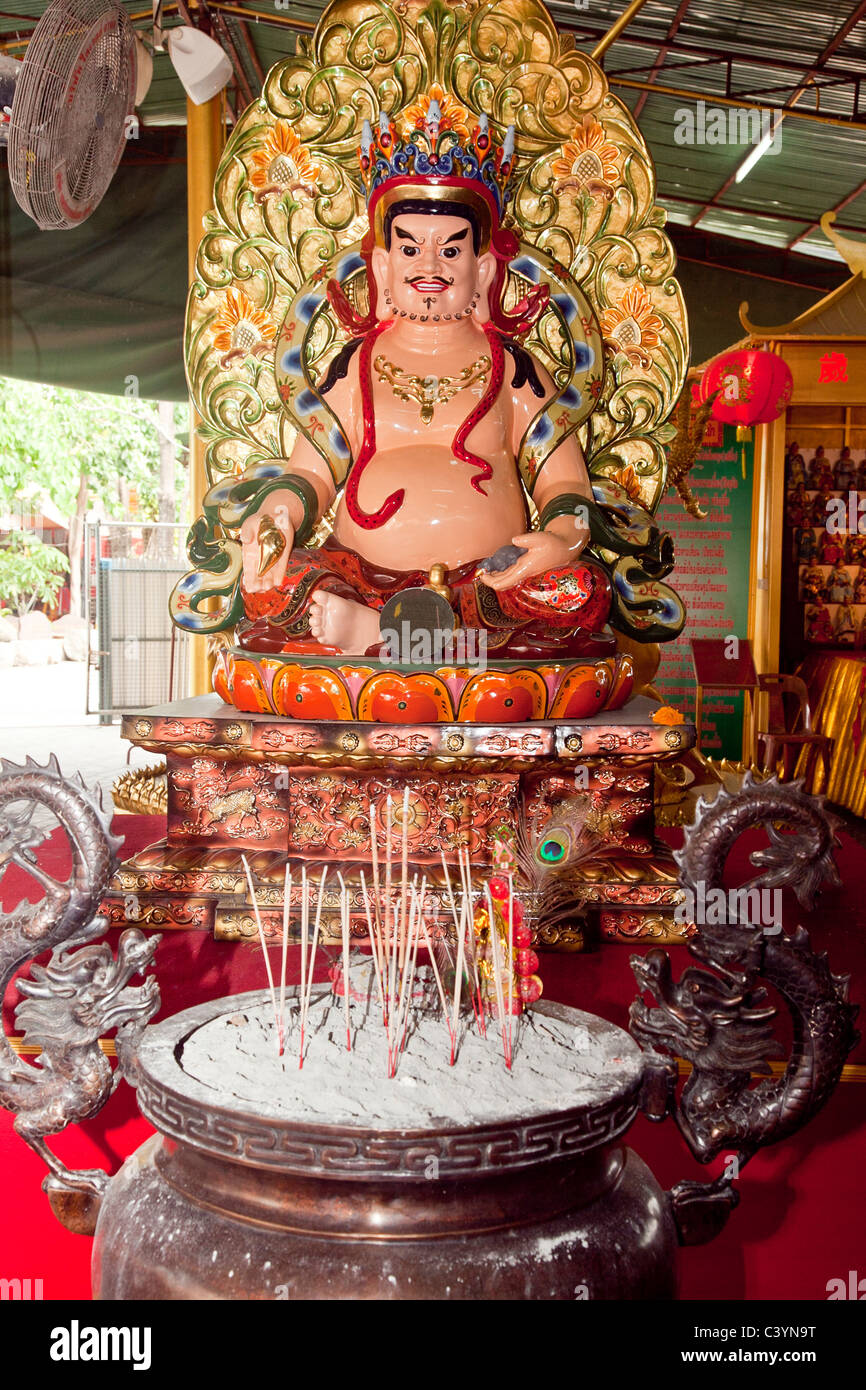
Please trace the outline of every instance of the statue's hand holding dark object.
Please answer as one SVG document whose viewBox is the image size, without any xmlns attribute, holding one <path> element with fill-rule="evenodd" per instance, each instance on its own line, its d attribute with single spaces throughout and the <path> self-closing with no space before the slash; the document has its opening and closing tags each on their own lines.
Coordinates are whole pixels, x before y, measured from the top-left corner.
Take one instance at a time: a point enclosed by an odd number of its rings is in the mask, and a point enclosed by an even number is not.
<svg viewBox="0 0 866 1390">
<path fill-rule="evenodd" d="M 483 560 L 479 566 L 479 570 L 492 575 L 501 573 L 514 565 L 526 552 L 526 548 L 511 544 L 502 545 L 493 555 Z"/>
<path fill-rule="evenodd" d="M 859 1008 L 848 1003 L 848 977 L 832 975 L 825 956 L 815 953 L 802 926 L 792 934 L 737 920 L 733 912 L 726 924 L 700 924 L 689 951 L 710 970 L 689 966 L 675 983 L 668 954 L 656 947 L 630 961 L 642 993 L 630 1007 L 631 1033 L 648 1052 L 648 1080 L 644 1088 L 644 1108 L 651 1118 L 661 1119 L 669 1106 L 693 1155 L 705 1164 L 727 1150 L 737 1159 L 737 1173 L 758 1148 L 790 1136 L 810 1120 L 829 1099 L 858 1036 L 853 1025 Z M 741 791 L 732 795 L 722 789 L 711 804 L 702 799 L 678 857 L 682 886 L 696 895 L 700 884 L 706 897 L 722 884 L 724 865 L 732 844 L 746 828 L 765 826 L 771 848 L 752 854 L 752 863 L 767 870 L 746 889 L 785 885 L 794 889 L 800 901 L 810 906 L 823 882 L 839 883 L 833 858 L 834 826 L 821 801 L 806 794 L 801 783 L 779 783 L 775 778 L 756 785 L 748 775 Z M 669 1194 L 682 1244 L 700 1244 L 718 1234 L 738 1199 L 730 1177 L 724 1176 L 709 1184 L 681 1182 Z M 782 1077 L 774 1077 L 767 1060 L 781 1051 L 772 1031 L 776 1012 L 760 982 L 771 984 L 783 997 L 793 1017 L 795 1044 Z M 692 1067 L 678 1102 L 664 1084 L 665 1059 L 684 1058 Z M 781 834 L 779 824 L 787 825 L 793 833 Z"/>
<path fill-rule="evenodd" d="M 536 531 L 513 537 L 511 544 L 501 547 L 482 567 L 485 583 L 496 592 L 513 588 L 519 583 L 545 571 L 569 564 L 573 558 L 573 553 L 565 539 L 552 532 Z M 503 565 L 503 559 L 511 554 L 515 557 Z M 499 569 L 492 569 L 491 565 L 498 558 Z"/>
</svg>

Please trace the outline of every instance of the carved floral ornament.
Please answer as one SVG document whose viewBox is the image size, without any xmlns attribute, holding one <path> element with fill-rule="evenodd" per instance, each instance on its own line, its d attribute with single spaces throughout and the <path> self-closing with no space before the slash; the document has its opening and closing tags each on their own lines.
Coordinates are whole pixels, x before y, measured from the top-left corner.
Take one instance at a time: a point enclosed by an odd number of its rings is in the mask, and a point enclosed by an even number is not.
<svg viewBox="0 0 866 1390">
<path fill-rule="evenodd" d="M 230 289 L 225 293 L 222 306 L 216 316 L 215 325 L 214 347 L 221 353 L 220 366 L 228 366 L 232 359 L 272 352 L 276 329 L 266 314 L 257 309 L 244 293 Z"/>
<path fill-rule="evenodd" d="M 654 312 L 650 297 L 641 287 L 636 286 L 626 291 L 615 304 L 601 315 L 600 324 L 606 340 L 616 352 L 621 352 L 636 366 L 649 367 L 651 360 L 648 349 L 659 346 L 659 332 L 664 326 L 662 319 Z"/>
<path fill-rule="evenodd" d="M 316 185 L 322 171 L 320 167 L 312 158 L 308 149 L 303 145 L 289 122 L 282 119 L 275 124 L 251 159 L 250 184 L 258 190 L 257 197 L 259 201 L 272 194 L 301 193 L 311 197 L 316 196 Z"/>
<path fill-rule="evenodd" d="M 620 181 L 620 158 L 617 146 L 607 140 L 603 126 L 588 113 L 575 130 L 573 138 L 564 144 L 562 154 L 553 160 L 551 167 L 557 178 L 554 191 L 558 193 L 573 190 L 578 193 L 586 192 L 591 198 L 599 194 L 608 201 L 613 199 L 616 187 Z"/>
<path fill-rule="evenodd" d="M 538 0 L 445 4 L 438 0 L 336 0 L 325 11 L 316 32 L 267 74 L 261 97 L 242 114 L 227 144 L 215 179 L 214 208 L 205 220 L 187 312 L 186 359 L 192 393 L 201 415 L 211 482 L 268 459 L 288 457 L 297 432 L 276 388 L 272 348 L 289 306 L 303 285 L 326 279 L 339 256 L 356 246 L 368 226 L 357 161 L 362 125 L 385 109 L 398 129 L 413 126 L 436 99 L 443 123 L 463 138 L 484 114 L 499 138 L 510 123 L 517 131 L 510 222 L 525 246 L 546 253 L 583 292 L 601 321 L 611 352 L 595 410 L 579 430 L 592 474 L 598 478 L 631 466 L 645 504 L 654 509 L 664 488 L 667 419 L 684 381 L 688 355 L 685 313 L 648 152 L 627 108 L 608 89 L 604 74 L 589 56 L 563 44 L 550 15 Z M 560 381 L 569 373 L 569 331 L 553 306 L 533 329 L 527 345 Z M 305 367 L 317 379 L 347 337 L 332 315 L 324 314 L 309 342 Z M 512 270 L 509 304 L 532 288 Z"/>
</svg>

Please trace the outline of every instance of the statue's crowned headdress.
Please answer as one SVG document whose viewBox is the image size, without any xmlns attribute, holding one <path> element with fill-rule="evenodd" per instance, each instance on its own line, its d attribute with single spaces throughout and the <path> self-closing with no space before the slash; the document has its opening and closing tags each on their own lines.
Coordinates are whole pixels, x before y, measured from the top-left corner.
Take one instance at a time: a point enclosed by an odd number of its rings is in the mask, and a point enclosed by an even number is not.
<svg viewBox="0 0 866 1390">
<path fill-rule="evenodd" d="M 457 204 L 472 211 L 478 227 L 479 250 L 486 251 L 499 228 L 509 195 L 508 183 L 513 167 L 515 140 L 513 126 L 509 126 L 501 147 L 492 137 L 487 116 L 482 113 L 471 132 L 466 123 L 467 113 L 454 102 L 454 110 L 444 109 L 435 92 L 413 109 L 414 125 L 407 126 L 401 138 L 387 112 L 381 112 L 376 130 L 365 120 L 358 156 L 371 226 L 376 243 L 382 245 L 386 238 L 386 225 L 389 211 L 407 200 L 443 205 Z"/>
</svg>

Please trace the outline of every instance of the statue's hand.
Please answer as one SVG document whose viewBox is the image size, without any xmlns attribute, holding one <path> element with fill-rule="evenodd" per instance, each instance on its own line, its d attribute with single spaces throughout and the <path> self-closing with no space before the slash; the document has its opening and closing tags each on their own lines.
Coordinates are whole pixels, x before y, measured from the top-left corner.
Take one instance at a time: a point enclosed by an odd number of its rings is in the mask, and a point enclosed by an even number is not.
<svg viewBox="0 0 866 1390">
<path fill-rule="evenodd" d="M 295 529 L 291 520 L 290 504 L 294 494 L 287 491 L 274 491 L 267 496 L 259 509 L 244 521 L 240 530 L 243 570 L 243 589 L 249 593 L 267 591 L 278 586 L 283 580 L 294 543 Z"/>
<path fill-rule="evenodd" d="M 497 592 L 512 588 L 522 581 L 547 570 L 570 564 L 575 557 L 574 549 L 560 536 L 550 531 L 537 531 L 514 536 L 511 541 L 515 546 L 525 549 L 526 553 L 511 566 L 497 573 L 481 571 L 480 576 L 484 584 Z"/>
</svg>

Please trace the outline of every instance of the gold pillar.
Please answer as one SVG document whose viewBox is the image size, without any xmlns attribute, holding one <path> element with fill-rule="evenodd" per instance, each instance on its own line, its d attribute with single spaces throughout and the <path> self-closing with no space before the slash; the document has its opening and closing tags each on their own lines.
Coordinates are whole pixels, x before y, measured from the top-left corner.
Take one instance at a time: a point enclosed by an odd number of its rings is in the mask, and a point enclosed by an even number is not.
<svg viewBox="0 0 866 1390">
<path fill-rule="evenodd" d="M 201 236 L 203 218 L 213 205 L 213 188 L 216 170 L 223 147 L 222 96 L 218 95 L 200 106 L 187 99 L 187 196 L 189 281 L 194 279 L 196 254 Z M 190 405 L 190 476 L 191 522 L 201 514 L 203 498 L 208 485 L 205 469 L 205 447 L 197 432 L 199 417 L 191 400 Z M 190 641 L 190 694 L 198 695 L 210 692 L 212 663 L 208 657 L 206 636 L 191 636 Z"/>
</svg>

